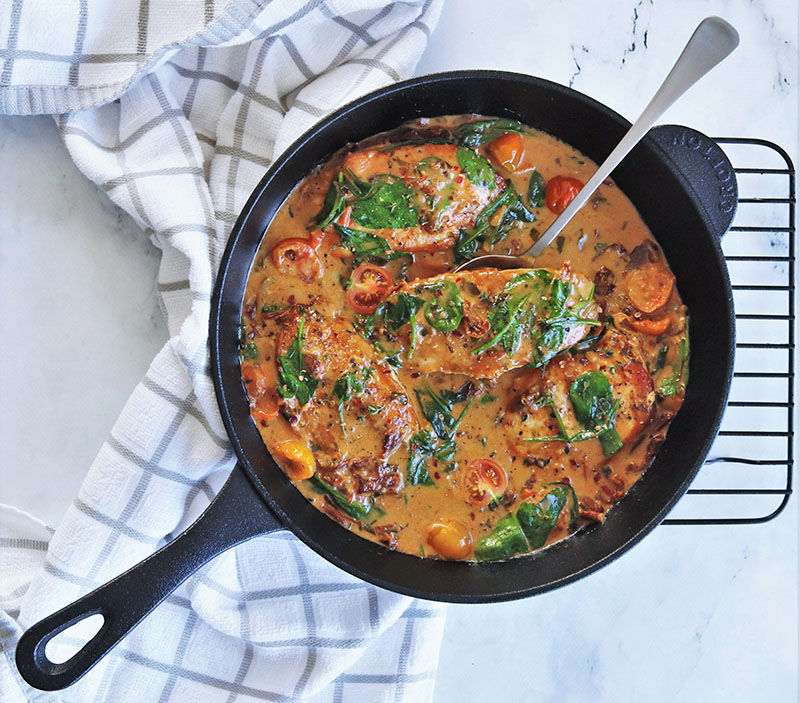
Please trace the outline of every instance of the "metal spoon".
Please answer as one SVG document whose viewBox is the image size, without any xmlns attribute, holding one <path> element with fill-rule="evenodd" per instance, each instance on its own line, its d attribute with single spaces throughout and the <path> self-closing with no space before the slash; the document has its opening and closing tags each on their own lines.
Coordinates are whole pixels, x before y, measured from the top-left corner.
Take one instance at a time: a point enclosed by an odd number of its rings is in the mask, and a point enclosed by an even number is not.
<svg viewBox="0 0 800 703">
<path fill-rule="evenodd" d="M 501 269 L 530 267 L 532 258 L 537 258 L 556 237 L 612 171 L 643 137 L 658 118 L 695 83 L 731 53 L 738 46 L 739 38 L 737 31 L 726 20 L 713 16 L 705 19 L 699 24 L 665 80 L 639 118 L 632 126 L 619 143 L 573 200 L 527 252 L 517 256 L 491 254 L 479 256 L 458 266 L 455 271 L 489 267 Z"/>
</svg>

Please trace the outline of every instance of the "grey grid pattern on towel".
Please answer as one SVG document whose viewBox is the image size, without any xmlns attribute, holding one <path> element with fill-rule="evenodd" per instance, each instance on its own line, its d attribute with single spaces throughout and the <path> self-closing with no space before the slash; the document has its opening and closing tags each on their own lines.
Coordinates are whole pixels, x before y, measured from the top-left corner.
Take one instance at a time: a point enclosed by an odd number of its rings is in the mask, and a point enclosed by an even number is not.
<svg viewBox="0 0 800 703">
<path fill-rule="evenodd" d="M 443 624 L 443 606 L 413 600 L 364 584 L 320 558 L 285 531 L 254 539 L 222 554 L 187 581 L 78 684 L 59 694 L 38 693 L 24 684 L 13 664 L 14 645 L 24 628 L 118 574 L 172 539 L 198 516 L 221 487 L 235 461 L 218 413 L 208 369 L 207 330 L 214 276 L 231 227 L 246 199 L 273 159 L 324 114 L 359 95 L 411 73 L 441 10 L 441 0 L 385 3 L 374 0 L 313 0 L 309 2 L 180 2 L 85 0 L 62 3 L 47 17 L 32 0 L 13 0 L 0 19 L 0 110 L 55 113 L 66 144 L 78 167 L 136 220 L 162 253 L 157 292 L 171 337 L 133 393 L 85 479 L 78 496 L 54 534 L 12 508 L 0 507 L 0 684 L 5 700 L 124 701 L 294 701 L 429 701 Z M 90 623 L 83 623 L 57 638 L 55 656 L 65 658 L 86 641 Z"/>
</svg>

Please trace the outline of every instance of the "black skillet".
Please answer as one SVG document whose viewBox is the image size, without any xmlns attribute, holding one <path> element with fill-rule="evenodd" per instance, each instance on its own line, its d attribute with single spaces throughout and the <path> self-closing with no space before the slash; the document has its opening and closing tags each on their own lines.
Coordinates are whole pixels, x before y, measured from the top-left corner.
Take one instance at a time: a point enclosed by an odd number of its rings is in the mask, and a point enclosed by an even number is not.
<svg viewBox="0 0 800 703">
<path fill-rule="evenodd" d="M 234 227 L 219 271 L 210 320 L 211 366 L 221 413 L 239 462 L 216 499 L 194 524 L 161 550 L 112 581 L 31 627 L 21 638 L 15 656 L 22 677 L 37 689 L 56 690 L 74 683 L 171 592 L 204 563 L 237 543 L 285 527 L 325 558 L 354 575 L 379 586 L 422 599 L 476 603 L 508 600 L 536 594 L 570 583 L 618 557 L 658 524 L 689 486 L 715 438 L 726 402 L 734 359 L 734 321 L 732 292 L 719 241 L 733 218 L 738 198 L 734 172 L 720 148 L 708 138 L 686 127 L 664 126 L 653 129 L 613 173 L 617 184 L 633 202 L 663 248 L 690 314 L 691 372 L 685 400 L 652 467 L 611 512 L 604 524 L 586 527 L 576 535 L 544 550 L 505 562 L 476 564 L 425 559 L 390 551 L 340 527 L 306 501 L 271 459 L 250 416 L 240 374 L 237 332 L 245 283 L 265 228 L 298 180 L 347 142 L 354 142 L 418 117 L 470 113 L 513 118 L 563 139 L 599 164 L 631 126 L 620 115 L 574 90 L 529 76 L 502 72 L 464 71 L 420 77 L 382 89 L 344 107 L 308 131 L 276 161 L 254 191 Z M 53 636 L 86 617 L 99 613 L 105 617 L 101 629 L 77 654 L 57 665 L 46 658 L 45 645 Z"/>
</svg>

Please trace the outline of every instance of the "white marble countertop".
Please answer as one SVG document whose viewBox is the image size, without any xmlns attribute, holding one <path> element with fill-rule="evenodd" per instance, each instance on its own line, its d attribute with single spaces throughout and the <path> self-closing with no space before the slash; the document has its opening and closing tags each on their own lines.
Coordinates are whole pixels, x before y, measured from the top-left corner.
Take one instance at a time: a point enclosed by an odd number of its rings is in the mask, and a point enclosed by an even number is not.
<svg viewBox="0 0 800 703">
<path fill-rule="evenodd" d="M 437 703 L 485 700 L 636 701 L 797 701 L 798 689 L 798 512 L 795 498 L 777 519 L 762 525 L 727 527 L 662 526 L 630 552 L 592 576 L 560 590 L 518 602 L 480 606 L 450 606 L 434 696 Z M 0 117 L 0 499 L 57 525 L 127 397 L 167 337 L 154 292 L 158 253 L 136 226 L 74 168 L 50 118 Z M 780 143 L 798 162 L 798 5 L 788 0 L 614 0 L 602 3 L 585 0 L 527 3 L 508 1 L 450 0 L 416 73 L 462 68 L 492 68 L 530 73 L 577 88 L 633 120 L 645 104 L 696 24 L 707 14 L 720 14 L 740 29 L 740 49 L 668 112 L 662 121 L 690 125 L 710 135 L 762 137 Z"/>
</svg>

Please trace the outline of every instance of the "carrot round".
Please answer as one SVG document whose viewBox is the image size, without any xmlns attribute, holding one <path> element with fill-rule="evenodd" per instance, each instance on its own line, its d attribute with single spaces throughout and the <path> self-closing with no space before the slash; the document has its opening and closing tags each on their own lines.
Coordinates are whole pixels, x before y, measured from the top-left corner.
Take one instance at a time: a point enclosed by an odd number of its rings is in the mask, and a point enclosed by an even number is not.
<svg viewBox="0 0 800 703">
<path fill-rule="evenodd" d="M 489 143 L 488 149 L 494 160 L 507 169 L 512 172 L 516 172 L 520 165 L 523 155 L 523 148 L 521 135 L 517 133 L 507 133 L 496 138 Z"/>
<path fill-rule="evenodd" d="M 651 313 L 664 306 L 669 299 L 674 285 L 674 278 L 670 272 L 661 266 L 653 265 L 649 265 L 633 270 L 627 277 L 626 285 L 628 297 L 636 308 L 645 313 Z"/>
</svg>

